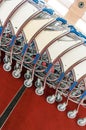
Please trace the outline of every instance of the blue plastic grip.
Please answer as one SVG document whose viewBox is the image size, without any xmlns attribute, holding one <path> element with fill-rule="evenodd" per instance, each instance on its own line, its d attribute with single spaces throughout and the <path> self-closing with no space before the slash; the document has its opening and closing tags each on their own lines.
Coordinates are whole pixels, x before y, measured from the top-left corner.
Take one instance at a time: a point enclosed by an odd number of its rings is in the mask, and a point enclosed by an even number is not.
<svg viewBox="0 0 86 130">
<path fill-rule="evenodd" d="M 77 83 L 75 80 L 71 86 L 70 86 L 69 90 L 71 91 L 75 88 L 78 83 Z"/>
<path fill-rule="evenodd" d="M 40 56 L 39 52 L 37 55 L 36 53 L 36 56 L 34 60 L 33 59 L 33 64 L 37 64 L 36 63 L 38 60 Z"/>
<path fill-rule="evenodd" d="M 86 95 L 86 91 L 84 91 L 82 95 L 81 94 L 80 99 L 83 99 Z"/>
<path fill-rule="evenodd" d="M 76 31 L 77 32 L 75 27 L 72 25 L 67 26 L 70 28 L 70 33 L 75 33 L 76 35 Z"/>
<path fill-rule="evenodd" d="M 77 32 L 77 34 L 78 36 L 83 38 L 86 39 L 86 36 L 80 32 Z"/>
<path fill-rule="evenodd" d="M 1 27 L 0 25 L 0 36 L 1 36 L 3 29 L 2 25 Z"/>
<path fill-rule="evenodd" d="M 22 51 L 22 57 L 24 55 L 28 47 L 28 44 L 25 44 Z"/>
<path fill-rule="evenodd" d="M 12 47 L 14 45 L 16 38 L 15 34 L 12 38 L 12 39 L 9 46 Z"/>
<path fill-rule="evenodd" d="M 60 76 L 57 80 L 58 83 L 64 78 L 65 74 L 63 71 Z"/>
<path fill-rule="evenodd" d="M 70 33 L 74 33 L 78 36 L 82 38 L 86 39 L 86 36 L 82 34 L 82 33 L 77 31 L 75 27 L 71 25 L 67 26 L 70 28 Z"/>
<path fill-rule="evenodd" d="M 56 21 L 60 21 L 64 24 L 67 24 L 67 20 L 64 19 L 60 17 L 59 16 L 56 20 Z"/>
<path fill-rule="evenodd" d="M 43 8 L 42 12 L 43 11 L 46 12 L 51 15 L 53 15 L 54 11 L 53 9 L 49 8 Z"/>
<path fill-rule="evenodd" d="M 39 0 L 33 0 L 37 5 L 39 2 Z"/>
<path fill-rule="evenodd" d="M 45 73 L 48 73 L 51 68 L 53 65 L 52 63 L 49 63 L 48 67 L 45 69 Z"/>
</svg>

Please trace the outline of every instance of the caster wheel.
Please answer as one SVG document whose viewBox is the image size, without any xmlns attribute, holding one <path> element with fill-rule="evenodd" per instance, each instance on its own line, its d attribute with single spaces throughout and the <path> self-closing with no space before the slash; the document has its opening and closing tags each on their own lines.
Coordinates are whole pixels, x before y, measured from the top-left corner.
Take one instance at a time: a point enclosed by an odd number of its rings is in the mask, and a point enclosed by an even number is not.
<svg viewBox="0 0 86 130">
<path fill-rule="evenodd" d="M 78 119 L 77 124 L 80 126 L 85 126 L 86 124 L 86 119 L 82 118 L 83 119 Z"/>
<path fill-rule="evenodd" d="M 56 97 L 56 102 L 61 102 L 63 98 L 62 97 L 59 93 Z"/>
<path fill-rule="evenodd" d="M 35 84 L 36 88 L 41 88 L 42 86 L 42 82 L 38 83 L 36 80 Z"/>
<path fill-rule="evenodd" d="M 68 118 L 73 119 L 76 117 L 77 113 L 77 111 L 75 110 L 73 111 L 69 111 L 67 114 Z"/>
<path fill-rule="evenodd" d="M 38 96 L 42 96 L 44 94 L 44 90 L 40 88 L 36 88 L 35 92 Z"/>
<path fill-rule="evenodd" d="M 13 77 L 18 79 L 19 78 L 21 77 L 21 73 L 17 73 L 17 71 L 15 69 L 12 73 L 12 75 Z"/>
<path fill-rule="evenodd" d="M 32 87 L 32 80 L 30 78 L 29 80 L 25 80 L 24 83 L 24 85 L 28 88 Z"/>
<path fill-rule="evenodd" d="M 25 79 L 30 79 L 31 77 L 30 73 L 28 76 L 27 73 L 25 73 L 24 76 Z"/>
<path fill-rule="evenodd" d="M 62 112 L 66 110 L 66 103 L 62 103 L 64 104 L 59 104 L 57 107 L 58 110 Z"/>
<path fill-rule="evenodd" d="M 6 61 L 6 58 L 3 58 L 3 62 L 6 63 L 8 63 L 10 61 L 9 57 Z"/>
<path fill-rule="evenodd" d="M 53 94 L 52 96 L 48 96 L 46 100 L 49 104 L 53 104 L 55 101 L 55 96 Z"/>
<path fill-rule="evenodd" d="M 3 65 L 3 69 L 8 72 L 11 71 L 11 65 L 8 65 L 7 63 Z"/>
</svg>

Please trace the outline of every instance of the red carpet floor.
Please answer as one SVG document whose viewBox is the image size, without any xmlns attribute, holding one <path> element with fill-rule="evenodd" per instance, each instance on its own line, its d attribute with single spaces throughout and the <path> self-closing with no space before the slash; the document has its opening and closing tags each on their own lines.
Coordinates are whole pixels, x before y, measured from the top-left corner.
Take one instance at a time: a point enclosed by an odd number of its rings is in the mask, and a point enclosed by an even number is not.
<svg viewBox="0 0 86 130">
<path fill-rule="evenodd" d="M 77 120 L 78 119 L 71 120 L 67 118 L 66 114 L 68 110 L 70 110 L 74 109 L 76 105 L 72 103 L 69 104 L 69 107 L 68 107 L 66 112 L 59 112 L 56 108 L 57 103 L 56 103 L 52 105 L 48 104 L 45 99 L 46 95 L 49 94 L 48 89 L 45 93 L 45 95 L 40 97 L 35 94 L 34 89 L 36 87 L 32 87 L 32 88 L 27 89 L 17 105 L 13 111 L 5 124 L 2 129 L 3 130 L 86 130 L 86 126 L 84 127 L 79 127 L 76 122 Z M 4 111 L 6 107 L 10 102 L 20 87 L 22 86 L 23 82 L 23 78 L 19 79 L 14 79 L 11 74 L 6 72 L 2 69 L 2 65 L 0 65 L 0 114 Z M 77 118 L 80 117 L 85 117 L 86 115 L 86 109 L 85 109 L 81 107 L 80 111 Z"/>
</svg>

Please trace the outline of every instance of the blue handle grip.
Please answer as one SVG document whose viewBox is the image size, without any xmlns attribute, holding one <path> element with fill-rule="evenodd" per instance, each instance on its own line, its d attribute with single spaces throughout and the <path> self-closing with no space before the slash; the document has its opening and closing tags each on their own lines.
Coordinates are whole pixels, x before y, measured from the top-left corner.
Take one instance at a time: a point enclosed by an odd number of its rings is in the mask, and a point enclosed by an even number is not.
<svg viewBox="0 0 86 130">
<path fill-rule="evenodd" d="M 69 89 L 71 91 L 75 88 L 78 83 L 77 83 L 75 80 Z"/>
<path fill-rule="evenodd" d="M 63 71 L 60 76 L 57 80 L 58 83 L 64 78 L 65 74 Z"/>
<path fill-rule="evenodd" d="M 15 34 L 12 38 L 12 39 L 9 46 L 12 47 L 14 45 L 16 38 Z"/>
<path fill-rule="evenodd" d="M 51 15 L 53 15 L 54 11 L 53 9 L 49 8 L 44 8 L 42 11 L 46 12 Z"/>
<path fill-rule="evenodd" d="M 77 34 L 78 36 L 83 38 L 86 39 L 86 36 L 81 33 L 82 32 L 77 32 Z"/>
<path fill-rule="evenodd" d="M 53 65 L 52 63 L 49 63 L 48 67 L 45 69 L 45 73 L 48 73 L 51 68 Z"/>
<path fill-rule="evenodd" d="M 81 94 L 80 99 L 83 99 L 86 95 L 86 91 L 84 91 L 82 95 Z"/>
<path fill-rule="evenodd" d="M 0 25 L 0 36 L 1 36 L 3 29 L 2 25 L 1 27 Z"/>
<path fill-rule="evenodd" d="M 70 28 L 70 33 L 75 33 L 76 35 L 76 31 L 77 32 L 75 27 L 72 25 L 67 26 Z"/>
<path fill-rule="evenodd" d="M 60 21 L 64 24 L 67 24 L 67 20 L 64 19 L 60 17 L 59 16 L 56 20 L 56 21 Z"/>
<path fill-rule="evenodd" d="M 22 51 L 22 57 L 24 55 L 28 47 L 28 44 L 25 44 Z"/>
<path fill-rule="evenodd" d="M 86 39 L 86 36 L 82 34 L 82 33 L 77 31 L 75 27 L 71 25 L 67 26 L 70 28 L 70 33 L 74 33 L 78 36 L 82 38 Z"/>
<path fill-rule="evenodd" d="M 33 59 L 33 64 L 37 64 L 36 63 L 38 60 L 40 56 L 39 52 L 37 55 L 36 53 L 36 56 L 34 60 Z"/>
<path fill-rule="evenodd" d="M 39 2 L 39 0 L 33 0 L 37 5 Z"/>
</svg>

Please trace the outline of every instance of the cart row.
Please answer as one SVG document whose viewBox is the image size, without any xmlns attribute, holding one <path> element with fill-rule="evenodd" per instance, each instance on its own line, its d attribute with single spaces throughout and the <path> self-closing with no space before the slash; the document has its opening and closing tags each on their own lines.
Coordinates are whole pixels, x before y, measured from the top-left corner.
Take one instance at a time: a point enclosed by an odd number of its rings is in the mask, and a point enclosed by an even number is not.
<svg viewBox="0 0 86 130">
<path fill-rule="evenodd" d="M 0 4 L 0 53 L 1 51 L 5 52 L 4 63 L 3 67 L 5 71 L 10 71 L 12 67 L 13 61 L 14 59 L 16 62 L 16 64 L 12 73 L 13 77 L 18 78 L 20 78 L 23 67 L 26 68 L 26 74 L 24 75 L 25 79 L 24 84 L 27 87 L 31 87 L 34 80 L 34 76 L 36 76 L 37 80 L 35 84 L 36 88 L 35 92 L 36 92 L 37 95 L 43 95 L 47 85 L 51 88 L 52 87 L 55 91 L 56 92 L 52 95 L 47 97 L 47 102 L 51 104 L 55 102 L 56 101 L 62 101 L 63 96 L 67 97 L 67 101 L 57 106 L 57 109 L 61 111 L 65 111 L 69 101 L 70 100 L 73 102 L 78 104 L 78 108 L 73 111 L 69 111 L 67 115 L 68 115 L 69 118 L 75 118 L 78 113 L 80 105 L 81 105 L 86 108 L 86 44 L 86 36 L 84 35 L 76 29 L 75 30 L 74 26 L 68 24 L 66 20 L 58 16 L 55 11 L 48 7 L 44 2 L 36 0 L 19 0 L 15 1 L 15 0 L 10 1 L 2 0 Z M 86 118 L 83 119 L 78 121 L 79 125 L 86 125 Z"/>
</svg>

